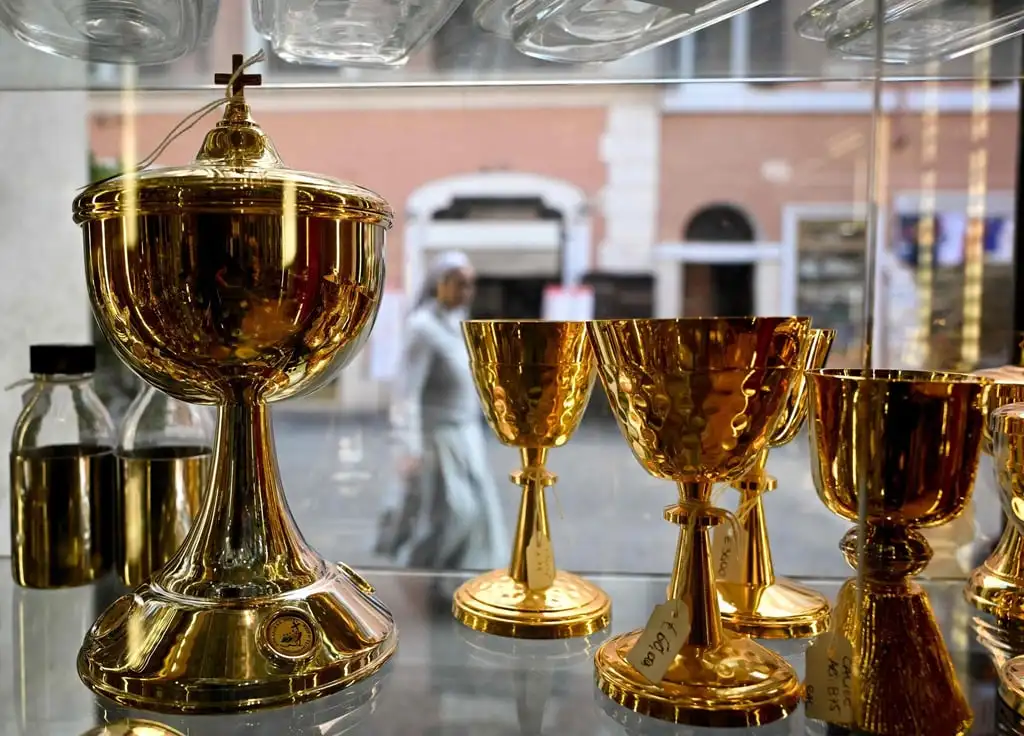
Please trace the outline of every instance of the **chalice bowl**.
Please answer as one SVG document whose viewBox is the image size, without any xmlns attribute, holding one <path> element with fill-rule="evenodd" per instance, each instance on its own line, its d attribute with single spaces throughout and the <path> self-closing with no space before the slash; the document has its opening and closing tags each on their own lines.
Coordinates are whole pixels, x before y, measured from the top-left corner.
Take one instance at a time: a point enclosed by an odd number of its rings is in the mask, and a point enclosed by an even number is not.
<svg viewBox="0 0 1024 736">
<path fill-rule="evenodd" d="M 970 499 L 982 444 L 989 380 L 978 376 L 938 372 L 882 370 L 828 370 L 810 374 L 809 415 L 813 478 L 819 496 L 830 511 L 859 525 L 844 535 L 839 548 L 858 575 L 844 584 L 837 597 L 833 636 L 844 636 L 852 651 L 853 690 L 852 723 L 839 724 L 861 731 L 892 736 L 963 734 L 974 718 L 962 691 L 926 594 L 911 578 L 926 567 L 933 552 L 918 529 L 940 526 L 961 515 Z"/>
<path fill-rule="evenodd" d="M 271 142 L 252 120 L 240 87 L 228 103 L 222 120 L 207 135 L 193 166 L 151 170 L 93 184 L 75 200 L 75 220 L 82 226 L 90 300 L 99 325 L 121 359 L 146 381 L 181 401 L 219 406 L 215 456 L 200 513 L 177 553 L 145 583 L 110 606 L 88 632 L 78 658 L 79 676 L 96 692 L 129 707 L 185 713 L 246 710 L 302 701 L 326 694 L 370 675 L 396 650 L 397 634 L 391 613 L 376 600 L 372 585 L 345 565 L 329 563 L 309 547 L 298 530 L 283 495 L 267 404 L 325 386 L 362 346 L 376 316 L 383 286 L 385 233 L 392 219 L 388 203 L 373 193 L 350 184 L 283 169 Z"/>
<path fill-rule="evenodd" d="M 1007 520 L 996 546 L 986 560 L 972 572 L 964 589 L 965 598 L 978 609 L 1005 621 L 1024 621 L 1024 538 L 1019 524 L 1015 522 L 1005 496 L 1013 490 L 999 485 L 999 492 L 1003 498 L 1003 507 Z M 1018 368 L 1008 374 L 978 372 L 995 380 L 990 389 L 989 407 L 993 418 L 986 426 L 983 448 L 986 454 L 992 455 L 995 464 L 992 432 L 996 413 L 1002 406 L 1024 402 L 1024 373 Z M 994 475 L 998 485 L 1011 478 L 996 465 Z M 999 420 L 1001 426 L 1006 427 L 1005 420 Z"/>
<path fill-rule="evenodd" d="M 775 578 L 762 495 L 777 488 L 777 480 L 766 472 L 766 465 L 769 449 L 786 445 L 796 437 L 803 423 L 807 410 L 806 376 L 802 372 L 790 390 L 782 417 L 765 448 L 758 453 L 751 470 L 732 485 L 741 493 L 738 539 L 729 538 L 714 559 L 718 584 L 719 604 L 724 625 L 732 631 L 761 639 L 797 638 L 815 636 L 828 628 L 831 612 L 828 600 L 820 593 L 789 580 Z M 835 336 L 835 330 L 811 329 L 804 370 L 818 370 L 824 367 Z M 718 528 L 716 534 L 731 533 L 733 529 L 727 526 Z"/>
<path fill-rule="evenodd" d="M 645 715 L 694 726 L 743 727 L 764 724 L 787 716 L 800 701 L 801 687 L 794 670 L 781 657 L 749 639 L 722 629 L 710 543 L 712 528 L 728 521 L 728 512 L 711 506 L 712 485 L 739 480 L 766 447 L 805 360 L 809 323 L 805 317 L 595 321 L 588 326 L 596 351 L 599 375 L 619 425 L 636 459 L 652 475 L 676 482 L 679 502 L 665 509 L 664 519 L 681 527 L 667 601 L 657 607 L 646 628 L 606 640 L 594 657 L 599 689 L 625 708 Z"/>
<path fill-rule="evenodd" d="M 606 627 L 610 620 L 611 600 L 603 590 L 577 575 L 556 568 L 551 543 L 545 494 L 558 478 L 544 467 L 549 449 L 564 445 L 579 425 L 595 381 L 594 357 L 584 322 L 485 320 L 463 322 L 464 336 L 470 356 L 474 381 L 489 425 L 503 444 L 518 448 L 522 467 L 509 478 L 523 490 L 509 568 L 488 572 L 461 585 L 453 596 L 453 613 L 457 620 L 476 631 L 526 639 L 554 639 L 588 635 Z"/>
</svg>

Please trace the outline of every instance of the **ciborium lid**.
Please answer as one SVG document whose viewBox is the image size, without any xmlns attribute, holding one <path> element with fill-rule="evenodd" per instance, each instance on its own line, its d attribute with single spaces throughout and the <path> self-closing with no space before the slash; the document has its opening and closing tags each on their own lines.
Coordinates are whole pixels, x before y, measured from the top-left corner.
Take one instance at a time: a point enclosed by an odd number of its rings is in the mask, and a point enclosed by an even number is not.
<svg viewBox="0 0 1024 736">
<path fill-rule="evenodd" d="M 193 163 L 183 167 L 159 168 L 127 173 L 95 183 L 84 190 L 73 202 L 75 224 L 127 215 L 245 213 L 276 214 L 290 210 L 297 216 L 367 221 L 390 227 L 393 217 L 391 206 L 378 194 L 355 184 L 316 174 L 286 168 L 270 139 L 252 118 L 244 93 L 244 86 L 261 84 L 260 74 L 237 74 L 242 64 L 241 54 L 233 57 L 235 75 L 216 75 L 217 83 L 232 83 L 232 92 L 221 120 L 207 134 Z"/>
</svg>

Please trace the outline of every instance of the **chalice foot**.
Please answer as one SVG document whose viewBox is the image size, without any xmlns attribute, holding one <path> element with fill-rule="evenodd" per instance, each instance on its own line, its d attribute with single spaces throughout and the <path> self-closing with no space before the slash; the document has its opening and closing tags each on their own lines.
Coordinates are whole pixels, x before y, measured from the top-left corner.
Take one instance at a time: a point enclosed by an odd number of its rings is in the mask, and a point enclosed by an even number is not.
<svg viewBox="0 0 1024 736">
<path fill-rule="evenodd" d="M 605 628 L 610 621 L 610 599 L 600 588 L 581 577 L 562 570 L 557 571 L 551 584 L 542 590 L 531 590 L 527 584 L 517 581 L 504 570 L 495 570 L 468 581 L 456 591 L 453 601 L 453 613 L 456 619 L 473 630 L 494 635 L 528 639 L 560 639 L 590 635 Z"/>
<path fill-rule="evenodd" d="M 814 590 L 784 578 L 763 586 L 726 582 L 718 582 L 719 603 L 723 624 L 727 629 L 742 635 L 758 639 L 782 639 L 814 637 L 828 630 L 831 618 L 831 607 L 826 597 Z"/>
<path fill-rule="evenodd" d="M 616 703 L 635 712 L 674 723 L 705 727 L 749 727 L 763 725 L 783 718 L 797 707 L 801 697 L 801 687 L 788 664 L 779 656 L 749 639 L 725 633 L 716 648 L 701 648 L 688 645 L 677 655 L 660 683 L 651 683 L 625 659 L 643 632 L 636 631 L 608 640 L 598 650 L 595 657 L 597 686 Z"/>
<path fill-rule="evenodd" d="M 980 610 L 1001 619 L 1024 620 L 1024 539 L 1013 523 L 1007 525 L 995 549 L 982 565 L 973 571 L 964 589 L 965 599 Z"/>
<path fill-rule="evenodd" d="M 397 634 L 391 614 L 377 602 L 368 583 L 344 566 L 324 566 L 312 584 L 277 595 L 239 600 L 232 605 L 212 605 L 210 599 L 172 594 L 151 580 L 116 602 L 95 622 L 78 657 L 80 678 L 94 691 L 123 705 L 146 710 L 182 713 L 234 712 L 298 703 L 327 695 L 374 674 L 396 650 Z"/>
</svg>

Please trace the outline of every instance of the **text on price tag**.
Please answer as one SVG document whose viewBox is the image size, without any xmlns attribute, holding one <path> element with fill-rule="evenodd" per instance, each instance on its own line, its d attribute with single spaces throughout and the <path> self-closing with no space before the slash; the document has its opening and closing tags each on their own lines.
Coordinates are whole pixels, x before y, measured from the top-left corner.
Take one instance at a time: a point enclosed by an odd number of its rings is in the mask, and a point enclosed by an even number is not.
<svg viewBox="0 0 1024 736">
<path fill-rule="evenodd" d="M 829 632 L 821 636 L 808 648 L 806 656 L 805 708 L 806 716 L 832 724 L 850 726 L 854 725 L 853 697 L 853 647 L 841 632 Z"/>
<path fill-rule="evenodd" d="M 527 587 L 532 590 L 543 590 L 549 587 L 554 581 L 556 572 L 550 540 L 548 536 L 535 531 L 527 545 L 525 552 L 526 556 L 526 567 Z"/>
<path fill-rule="evenodd" d="M 635 644 L 626 657 L 626 661 L 651 683 L 657 683 L 661 681 L 676 655 L 680 650 L 690 631 L 690 615 L 686 604 L 678 600 L 671 600 L 656 606 L 643 631 Z"/>
<path fill-rule="evenodd" d="M 715 529 L 712 544 L 712 558 L 716 580 L 738 582 L 742 579 L 742 561 L 741 550 L 743 538 L 745 533 L 741 528 L 737 529 L 735 525 L 726 524 Z"/>
</svg>

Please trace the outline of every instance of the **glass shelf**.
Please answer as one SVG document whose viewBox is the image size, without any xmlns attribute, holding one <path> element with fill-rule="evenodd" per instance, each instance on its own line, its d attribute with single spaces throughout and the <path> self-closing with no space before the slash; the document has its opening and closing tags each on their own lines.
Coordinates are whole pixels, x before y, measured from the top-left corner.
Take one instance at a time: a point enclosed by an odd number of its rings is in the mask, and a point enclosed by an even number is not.
<svg viewBox="0 0 1024 736">
<path fill-rule="evenodd" d="M 676 84 L 686 82 L 748 82 L 769 85 L 785 82 L 828 82 L 854 84 L 875 78 L 873 62 L 844 59 L 829 53 L 823 43 L 799 37 L 792 25 L 808 3 L 804 0 L 774 0 L 697 33 L 633 57 L 602 65 L 570 65 L 543 61 L 523 56 L 509 41 L 481 30 L 472 22 L 473 0 L 467 0 L 436 36 L 401 69 L 387 70 L 322 67 L 289 63 L 273 55 L 267 42 L 254 31 L 246 2 L 223 3 L 207 44 L 171 64 L 133 69 L 61 59 L 27 47 L 8 33 L 0 31 L 0 90 L 119 89 L 128 86 L 156 90 L 213 90 L 213 73 L 221 71 L 232 53 L 252 54 L 264 47 L 269 59 L 258 67 L 265 87 L 301 89 L 368 87 L 418 87 L 524 85 Z M 912 81 L 927 79 L 967 80 L 984 77 L 993 80 L 1009 80 L 1018 77 L 1020 43 L 1011 39 L 979 54 L 965 56 L 950 62 L 925 65 L 885 65 L 881 72 L 886 78 Z"/>
<path fill-rule="evenodd" d="M 75 670 L 76 653 L 83 634 L 99 610 L 121 593 L 109 581 L 94 587 L 47 592 L 18 589 L 6 574 L 0 576 L 0 598 L 11 602 L 0 610 L 0 725 L 0 735 L 43 734 L 78 736 L 99 725 L 130 717 L 156 721 L 189 736 L 221 736 L 253 732 L 279 735 L 402 734 L 407 736 L 520 735 L 596 736 L 697 733 L 644 717 L 614 705 L 594 688 L 592 655 L 609 631 L 584 639 L 545 642 L 515 640 L 477 634 L 455 622 L 450 613 L 450 593 L 465 575 L 373 571 L 365 573 L 396 617 L 401 637 L 397 656 L 375 677 L 338 694 L 299 706 L 230 716 L 178 717 L 126 711 L 111 703 L 98 700 L 79 682 Z M 999 630 L 962 600 L 962 580 L 923 580 L 975 717 L 974 734 L 995 734 L 997 719 L 1001 728 L 1021 728 L 1014 715 L 999 705 L 996 674 L 990 653 L 978 643 L 979 633 L 990 643 Z M 613 598 L 612 634 L 643 626 L 654 606 L 664 600 L 666 579 L 658 576 L 592 576 Z M 786 719 L 760 729 L 721 731 L 732 734 L 831 734 L 824 723 L 805 719 L 802 707 Z M 803 675 L 807 641 L 774 642 L 773 646 Z M 833 599 L 841 580 L 802 580 Z"/>
</svg>

